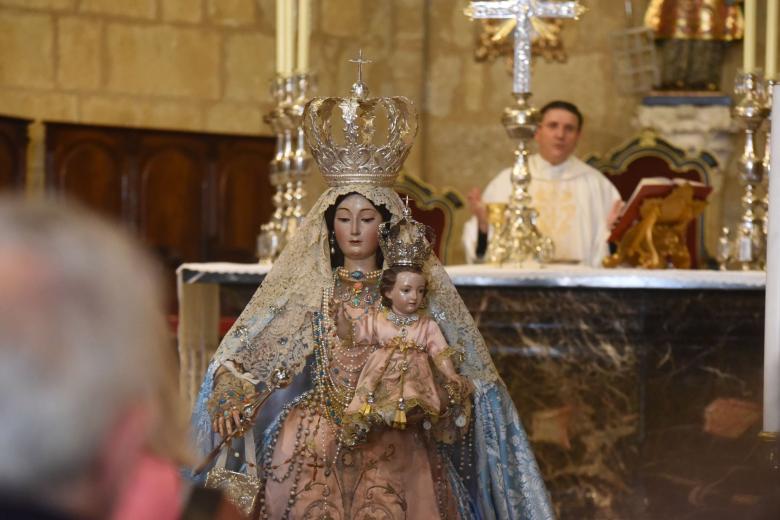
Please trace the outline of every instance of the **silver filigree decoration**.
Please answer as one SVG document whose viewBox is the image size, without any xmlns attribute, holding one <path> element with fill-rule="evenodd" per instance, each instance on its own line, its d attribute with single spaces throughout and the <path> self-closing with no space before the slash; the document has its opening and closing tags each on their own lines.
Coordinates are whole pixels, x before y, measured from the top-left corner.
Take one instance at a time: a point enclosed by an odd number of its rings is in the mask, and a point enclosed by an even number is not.
<svg viewBox="0 0 780 520">
<path fill-rule="evenodd" d="M 243 325 L 239 325 L 234 328 L 232 333 L 233 337 L 238 338 L 243 347 L 249 347 L 248 337 L 249 331 L 247 327 Z"/>
<path fill-rule="evenodd" d="M 333 97 L 312 99 L 306 106 L 304 116 L 304 130 L 312 155 L 329 186 L 362 185 L 392 186 L 410 150 L 418 129 L 417 112 L 412 102 L 404 97 L 390 97 L 368 98 L 368 89 L 362 81 L 362 68 L 358 68 L 358 82 L 353 84 L 350 96 L 343 98 Z M 338 107 L 343 125 L 344 144 L 334 141 L 332 127 L 338 121 L 333 113 Z M 383 110 L 387 120 L 387 134 L 376 140 L 375 118 Z M 360 65 L 367 63 L 360 54 L 359 60 L 351 60 Z"/>
<path fill-rule="evenodd" d="M 431 309 L 429 312 L 432 317 L 439 323 L 444 322 L 448 319 L 444 311 L 435 310 Z"/>
<path fill-rule="evenodd" d="M 379 230 L 379 244 L 388 266 L 412 266 L 421 268 L 431 254 L 431 244 L 435 238 L 433 230 L 428 226 L 420 223 L 413 219 L 408 204 L 407 196 L 407 205 L 401 218 L 394 218 L 389 222 L 381 224 Z"/>
</svg>

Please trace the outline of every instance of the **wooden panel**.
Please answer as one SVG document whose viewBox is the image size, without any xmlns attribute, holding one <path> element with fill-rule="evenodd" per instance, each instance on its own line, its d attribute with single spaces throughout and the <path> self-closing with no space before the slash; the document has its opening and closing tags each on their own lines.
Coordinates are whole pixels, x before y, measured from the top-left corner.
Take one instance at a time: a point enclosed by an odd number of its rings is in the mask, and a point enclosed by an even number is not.
<svg viewBox="0 0 780 520">
<path fill-rule="evenodd" d="M 47 129 L 47 150 L 51 164 L 47 166 L 47 177 L 50 190 L 66 194 L 99 213 L 114 220 L 121 220 L 126 217 L 129 206 L 129 194 L 125 189 L 130 171 L 126 139 L 120 133 L 103 131 L 70 125 L 49 125 Z"/>
<path fill-rule="evenodd" d="M 174 268 L 184 261 L 201 261 L 206 259 L 204 223 L 206 208 L 204 196 L 208 183 L 208 143 L 177 136 L 153 135 L 143 137 L 140 142 L 140 171 L 137 190 L 139 203 L 138 228 L 143 240 L 159 254 L 167 266 Z"/>
<path fill-rule="evenodd" d="M 5 134 L 0 133 L 0 190 L 13 188 L 17 186 L 17 153 L 13 141 L 8 138 Z"/>
<path fill-rule="evenodd" d="M 268 177 L 269 164 L 274 152 L 274 139 L 269 137 L 252 137 L 56 123 L 46 123 L 47 183 L 50 190 L 73 196 L 89 207 L 122 222 L 157 253 L 170 271 L 183 262 L 220 260 L 254 261 L 256 237 L 261 224 L 270 218 L 272 193 Z"/>
<path fill-rule="evenodd" d="M 23 188 L 26 174 L 26 160 L 28 139 L 27 135 L 28 127 L 31 121 L 26 119 L 0 116 L 0 191 Z"/>
<path fill-rule="evenodd" d="M 251 262 L 255 260 L 256 240 L 261 224 L 269 220 L 272 212 L 271 198 L 273 193 L 268 174 L 268 164 L 274 154 L 274 145 L 272 141 L 242 140 L 233 142 L 227 141 L 220 143 L 218 150 L 216 217 L 217 224 L 216 239 L 212 253 L 215 257 L 225 260 L 244 262 Z"/>
</svg>

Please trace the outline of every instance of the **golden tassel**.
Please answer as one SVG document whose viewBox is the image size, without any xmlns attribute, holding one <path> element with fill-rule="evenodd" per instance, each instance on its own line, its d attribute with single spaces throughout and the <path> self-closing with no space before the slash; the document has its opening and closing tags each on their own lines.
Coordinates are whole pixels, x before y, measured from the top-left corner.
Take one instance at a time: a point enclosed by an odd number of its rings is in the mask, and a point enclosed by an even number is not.
<svg viewBox="0 0 780 520">
<path fill-rule="evenodd" d="M 366 416 L 370 414 L 371 412 L 371 404 L 367 403 L 366 403 L 361 407 L 360 411 L 362 415 Z"/>
<path fill-rule="evenodd" d="M 399 429 L 405 429 L 406 423 L 407 422 L 406 415 L 404 410 L 397 410 L 394 417 L 393 426 Z"/>
</svg>

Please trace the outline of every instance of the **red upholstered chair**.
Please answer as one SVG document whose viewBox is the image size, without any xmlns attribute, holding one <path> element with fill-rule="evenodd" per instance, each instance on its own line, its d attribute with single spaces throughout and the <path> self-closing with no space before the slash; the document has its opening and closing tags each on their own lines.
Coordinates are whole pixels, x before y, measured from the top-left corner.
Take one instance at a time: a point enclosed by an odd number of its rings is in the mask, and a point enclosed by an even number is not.
<svg viewBox="0 0 780 520">
<path fill-rule="evenodd" d="M 651 130 L 645 130 L 638 136 L 610 152 L 603 158 L 594 155 L 588 158 L 586 162 L 606 175 L 609 180 L 615 185 L 624 201 L 628 199 L 641 179 L 651 177 L 682 178 L 700 182 L 706 185 L 711 186 L 711 170 L 717 167 L 717 162 L 713 156 L 707 152 L 702 152 L 696 157 L 688 156 L 685 151 L 675 147 L 659 137 Z M 693 268 L 700 266 L 705 259 L 706 251 L 704 247 L 704 217 L 700 216 L 696 221 L 692 222 L 688 229 L 687 241 Z"/>
<path fill-rule="evenodd" d="M 402 197 L 408 195 L 413 218 L 431 227 L 437 235 L 433 247 L 435 253 L 443 264 L 447 263 L 452 224 L 455 211 L 463 207 L 463 199 L 454 190 L 446 189 L 440 194 L 429 185 L 411 174 L 401 173 L 394 188 Z"/>
</svg>

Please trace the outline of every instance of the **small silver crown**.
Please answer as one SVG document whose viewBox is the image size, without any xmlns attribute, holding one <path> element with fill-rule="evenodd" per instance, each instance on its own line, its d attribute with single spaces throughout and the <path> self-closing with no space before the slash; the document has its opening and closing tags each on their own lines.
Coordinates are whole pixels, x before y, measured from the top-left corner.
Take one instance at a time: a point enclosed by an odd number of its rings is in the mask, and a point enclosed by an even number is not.
<svg viewBox="0 0 780 520">
<path fill-rule="evenodd" d="M 363 59 L 361 51 L 357 59 L 351 61 L 358 64 L 358 81 L 352 85 L 351 95 L 345 98 L 332 97 L 324 98 L 314 98 L 307 103 L 304 112 L 304 132 L 312 155 L 329 186 L 364 185 L 392 186 L 408 154 L 416 136 L 418 126 L 416 109 L 411 101 L 403 96 L 368 98 L 368 89 L 362 79 L 362 65 L 369 62 Z M 336 143 L 332 134 L 333 120 L 334 108 L 340 109 L 343 126 L 344 143 Z M 375 125 L 376 115 L 383 110 L 387 119 L 387 135 L 381 140 L 377 139 Z"/>
<path fill-rule="evenodd" d="M 432 252 L 430 244 L 434 242 L 435 234 L 430 227 L 418 222 L 412 218 L 407 196 L 405 209 L 401 217 L 393 217 L 390 222 L 385 222 L 379 226 L 379 244 L 387 263 L 390 267 L 401 266 L 409 266 L 421 268 Z"/>
</svg>

